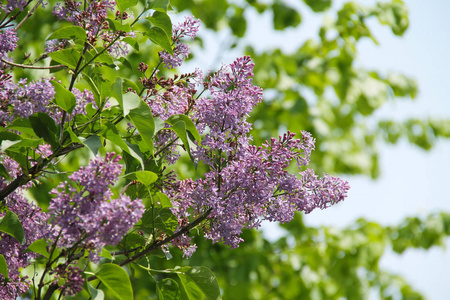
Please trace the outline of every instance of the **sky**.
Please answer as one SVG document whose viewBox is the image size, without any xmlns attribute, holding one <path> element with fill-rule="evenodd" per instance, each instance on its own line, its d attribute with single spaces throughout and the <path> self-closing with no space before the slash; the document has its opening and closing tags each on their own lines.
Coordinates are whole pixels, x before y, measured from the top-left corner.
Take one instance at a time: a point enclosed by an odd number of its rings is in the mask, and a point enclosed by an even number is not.
<svg viewBox="0 0 450 300">
<path fill-rule="evenodd" d="M 355 176 L 346 178 L 351 184 L 350 196 L 343 202 L 326 210 L 313 212 L 305 217 L 305 222 L 310 225 L 319 226 L 324 225 L 342 227 L 352 224 L 356 219 L 362 217 L 387 225 L 395 225 L 408 216 L 425 216 L 430 213 L 442 211 L 450 212 L 450 199 L 447 189 L 450 177 L 448 170 L 450 166 L 450 141 L 439 141 L 431 151 L 425 151 L 411 145 L 405 141 L 393 146 L 385 145 L 380 146 L 380 163 L 381 177 L 375 181 L 362 177 Z M 408 0 L 407 4 L 409 9 L 409 28 L 402 38 L 394 36 L 389 29 L 378 24 L 376 20 L 368 24 L 380 45 L 375 45 L 369 40 L 361 42 L 359 46 L 357 64 L 362 67 L 375 69 L 381 72 L 400 72 L 416 79 L 419 85 L 419 96 L 413 101 L 391 101 L 377 114 L 382 117 L 391 117 L 401 121 L 407 117 L 430 118 L 450 118 L 450 77 L 448 73 L 450 69 L 450 21 L 447 16 L 450 11 L 450 1 L 446 0 L 423 1 L 419 0 Z M 389 250 L 380 263 L 381 268 L 400 274 L 430 300 L 450 299 L 450 251 L 442 248 L 433 248 L 427 251 L 419 250 L 408 250 L 400 256 Z M 258 15 L 249 11 L 247 17 L 251 18 L 244 43 L 251 43 L 257 49 L 268 50 L 281 45 L 287 51 L 293 51 L 307 39 L 317 35 L 318 29 L 324 18 L 313 13 L 299 1 L 286 1 L 299 8 L 302 14 L 302 24 L 298 28 L 275 33 L 271 28 L 272 23 L 270 14 Z M 210 46 L 205 50 L 195 49 L 200 52 L 201 61 L 194 61 L 205 69 L 220 66 L 220 62 L 228 63 L 241 54 L 238 49 L 224 54 L 220 46 L 229 43 L 231 36 L 225 28 L 219 38 L 202 29 L 201 36 L 205 38 L 205 44 Z M 281 233 L 272 226 L 265 226 L 265 235 L 270 238 L 276 237 Z M 341 0 L 334 0 L 333 9 L 339 8 L 345 2 Z M 360 0 L 359 3 L 366 4 L 375 3 L 371 0 Z M 334 17 L 333 10 L 326 17 Z M 446 243 L 450 247 L 450 238 Z"/>
</svg>

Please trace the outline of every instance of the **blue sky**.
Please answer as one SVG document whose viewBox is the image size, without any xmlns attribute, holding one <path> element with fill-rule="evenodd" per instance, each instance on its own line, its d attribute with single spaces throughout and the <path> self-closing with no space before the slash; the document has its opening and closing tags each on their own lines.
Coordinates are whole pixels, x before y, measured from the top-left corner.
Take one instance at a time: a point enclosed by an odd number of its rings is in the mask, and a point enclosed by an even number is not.
<svg viewBox="0 0 450 300">
<path fill-rule="evenodd" d="M 439 141 L 432 150 L 427 152 L 410 145 L 405 141 L 393 146 L 381 145 L 380 168 L 382 173 L 379 179 L 374 181 L 361 177 L 348 177 L 352 187 L 348 199 L 339 205 L 323 211 L 316 211 L 305 217 L 305 222 L 311 225 L 331 225 L 342 227 L 350 224 L 360 216 L 387 225 L 394 225 L 408 216 L 425 216 L 430 213 L 442 211 L 450 212 L 450 199 L 447 189 L 450 178 L 448 170 L 450 166 L 450 141 Z M 402 38 L 394 36 L 388 28 L 379 25 L 375 20 L 369 24 L 380 45 L 375 45 L 369 40 L 359 43 L 357 64 L 362 67 L 375 69 L 382 72 L 399 72 L 415 78 L 419 84 L 419 95 L 414 101 L 405 100 L 388 102 L 377 114 L 381 117 L 392 117 L 399 120 L 414 116 L 420 118 L 450 117 L 450 53 L 450 23 L 448 16 L 450 9 L 450 1 L 442 0 L 427 1 L 411 0 L 407 2 L 410 13 L 410 27 Z M 434 248 L 428 251 L 418 250 L 409 250 L 400 256 L 389 251 L 381 261 L 382 268 L 401 274 L 430 300 L 450 299 L 450 251 L 440 248 Z M 252 19 L 245 39 L 259 49 L 268 49 L 282 45 L 286 51 L 293 51 L 307 39 L 316 36 L 324 17 L 315 15 L 299 1 L 287 1 L 300 8 L 302 15 L 302 25 L 298 28 L 279 33 L 271 29 L 271 15 L 259 15 L 250 12 L 247 16 Z M 208 47 L 206 51 L 199 50 L 201 59 L 193 63 L 202 65 L 203 70 L 220 66 L 221 62 L 228 63 L 241 54 L 239 50 L 223 53 L 220 44 L 229 42 L 230 35 L 226 28 L 218 38 L 202 28 L 200 33 Z M 268 226 L 265 233 L 270 237 L 279 234 L 272 226 Z M 334 0 L 333 8 L 340 8 L 345 1 Z M 371 0 L 360 0 L 359 3 L 368 4 L 375 3 Z M 333 10 L 327 16 L 334 18 Z"/>
</svg>

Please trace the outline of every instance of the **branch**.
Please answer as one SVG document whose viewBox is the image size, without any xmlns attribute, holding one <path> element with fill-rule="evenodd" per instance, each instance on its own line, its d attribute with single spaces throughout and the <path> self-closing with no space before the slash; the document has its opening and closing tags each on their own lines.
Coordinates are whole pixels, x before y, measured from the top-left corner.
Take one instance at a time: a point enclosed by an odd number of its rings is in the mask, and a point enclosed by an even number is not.
<svg viewBox="0 0 450 300">
<path fill-rule="evenodd" d="M 0 59 L 3 63 L 17 67 L 23 68 L 26 69 L 55 69 L 65 67 L 67 66 L 60 64 L 62 65 L 46 66 L 37 66 L 25 65 L 12 62 L 8 61 L 3 58 Z"/>
<path fill-rule="evenodd" d="M 208 217 L 212 210 L 210 207 L 206 212 L 196 219 L 193 222 L 182 228 L 174 234 L 160 241 L 155 242 L 147 248 L 131 257 L 126 259 L 117 265 L 123 266 L 141 258 L 147 254 L 159 248 L 165 244 L 182 235 L 187 233 L 202 222 Z M 92 276 L 87 279 L 89 281 L 95 280 L 98 277 Z"/>
<path fill-rule="evenodd" d="M 77 149 L 85 146 L 81 144 L 74 144 L 73 146 L 67 147 L 60 150 L 57 154 L 46 159 L 40 164 L 36 165 L 30 169 L 28 174 L 23 173 L 17 177 L 4 188 L 0 192 L 0 203 L 4 201 L 4 199 L 20 186 L 28 182 L 34 178 L 54 157 L 58 157 L 66 154 Z"/>
<path fill-rule="evenodd" d="M 22 25 L 34 12 L 41 3 L 42 5 L 43 0 L 39 0 L 37 4 L 31 9 L 20 23 L 15 27 L 14 31 L 17 31 L 18 28 L 22 26 Z"/>
</svg>

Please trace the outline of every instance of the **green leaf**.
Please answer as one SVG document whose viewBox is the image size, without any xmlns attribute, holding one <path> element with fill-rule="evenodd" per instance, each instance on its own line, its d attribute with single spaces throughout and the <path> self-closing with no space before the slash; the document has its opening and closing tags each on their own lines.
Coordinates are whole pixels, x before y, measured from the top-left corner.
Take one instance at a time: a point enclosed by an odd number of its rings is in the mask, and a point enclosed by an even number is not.
<svg viewBox="0 0 450 300">
<path fill-rule="evenodd" d="M 102 248 L 101 253 L 101 257 L 102 257 L 112 260 L 113 258 L 113 257 L 109 251 L 105 248 Z"/>
<path fill-rule="evenodd" d="M 315 12 L 321 12 L 327 10 L 331 7 L 331 0 L 304 0 L 305 3 Z"/>
<path fill-rule="evenodd" d="M 190 148 L 189 143 L 187 138 L 186 129 L 186 125 L 184 121 L 178 121 L 169 128 L 170 129 L 174 131 L 183 143 L 184 147 L 185 145 L 186 150 L 191 157 L 190 151 Z"/>
<path fill-rule="evenodd" d="M 26 147 L 36 148 L 42 143 L 42 139 L 34 138 L 23 138 L 20 136 L 12 132 L 7 131 L 3 131 L 1 132 L 0 133 L 0 150 L 4 151 L 11 147 L 15 148 Z"/>
<path fill-rule="evenodd" d="M 98 151 L 102 146 L 101 140 L 100 139 L 97 135 L 93 135 L 81 142 L 88 147 L 94 155 L 97 155 Z"/>
<path fill-rule="evenodd" d="M 139 51 L 139 44 L 136 40 L 135 38 L 130 37 L 126 37 L 122 39 L 122 41 L 127 43 L 133 47 L 136 51 Z"/>
<path fill-rule="evenodd" d="M 196 141 L 201 141 L 201 138 L 194 123 L 193 122 L 188 116 L 181 114 L 177 115 L 174 115 L 167 119 L 166 123 L 173 125 L 179 121 L 183 121 L 185 123 L 186 129 L 187 130 L 189 131 Z"/>
<path fill-rule="evenodd" d="M 116 145 L 136 159 L 138 160 L 141 165 L 142 169 L 144 166 L 141 153 L 139 153 L 139 149 L 138 149 L 137 145 L 134 145 L 126 143 L 121 137 L 115 125 L 110 122 L 107 122 L 104 126 L 103 128 L 102 135 L 103 136 L 110 141 Z"/>
<path fill-rule="evenodd" d="M 177 300 L 181 297 L 179 288 L 178 284 L 175 280 L 168 278 L 166 278 L 157 283 L 158 292 L 158 296 L 160 300 Z"/>
<path fill-rule="evenodd" d="M 136 245 L 141 246 L 145 246 L 146 242 L 146 240 L 142 235 L 135 233 L 128 233 L 124 239 L 124 243 L 125 242 L 127 247 L 135 247 Z"/>
<path fill-rule="evenodd" d="M 10 147 L 16 144 L 21 142 L 22 138 L 18 135 L 12 132 L 7 131 L 3 131 L 1 132 L 0 133 L 0 150 L 4 151 Z"/>
<path fill-rule="evenodd" d="M 149 106 L 143 101 L 139 99 L 139 105 L 135 108 L 130 111 L 128 117 L 132 122 L 139 132 L 140 135 L 150 151 L 150 153 L 153 153 L 153 138 L 154 134 L 155 126 L 154 120 Z"/>
<path fill-rule="evenodd" d="M 46 142 L 52 146 L 52 148 L 56 148 L 59 144 L 58 137 L 58 128 L 54 120 L 48 115 L 44 113 L 38 113 L 29 117 L 30 122 L 33 129 L 37 136 L 43 138 Z"/>
<path fill-rule="evenodd" d="M 146 186 L 150 186 L 153 183 L 158 179 L 158 176 L 154 173 L 150 171 L 137 171 L 135 173 L 137 180 Z"/>
<path fill-rule="evenodd" d="M 217 280 L 215 276 L 208 268 L 201 266 L 196 266 L 192 267 L 184 267 L 179 269 L 185 273 L 177 273 L 189 298 L 193 300 L 196 299 L 200 299 L 204 298 L 203 295 L 208 299 L 213 300 L 217 299 L 221 299 L 220 290 Z"/>
<path fill-rule="evenodd" d="M 96 289 L 89 284 L 86 285 L 88 285 L 89 293 L 92 299 L 93 300 L 104 300 L 104 292 L 102 290 Z"/>
<path fill-rule="evenodd" d="M 133 300 L 133 292 L 131 284 L 130 279 L 126 271 L 121 267 L 115 264 L 109 263 L 105 263 L 99 267 L 99 269 L 95 273 L 96 277 L 108 288 L 117 299 L 126 300 Z"/>
<path fill-rule="evenodd" d="M 6 179 L 9 179 L 9 175 L 6 169 L 3 164 L 0 164 L 0 176 Z"/>
<path fill-rule="evenodd" d="M 122 99 L 123 97 L 123 104 L 122 102 L 123 108 L 122 106 L 124 117 L 128 115 L 130 111 L 143 106 L 143 104 L 147 104 L 143 101 L 142 101 L 138 95 L 132 92 L 128 92 L 130 93 L 123 94 Z"/>
<path fill-rule="evenodd" d="M 153 9 L 157 11 L 163 12 L 167 12 L 170 0 L 150 0 L 149 3 L 149 9 Z"/>
<path fill-rule="evenodd" d="M 0 231 L 4 232 L 8 234 L 17 240 L 23 245 L 25 242 L 25 236 L 23 228 L 21 223 L 16 214 L 10 211 L 9 210 L 1 220 L 0 225 Z"/>
<path fill-rule="evenodd" d="M 154 221 L 155 228 L 156 228 L 162 231 L 167 234 L 172 235 L 177 228 L 178 224 L 178 220 L 172 212 L 170 208 L 163 208 L 161 209 L 160 209 Z"/>
<path fill-rule="evenodd" d="M 140 88 L 132 81 L 128 79 L 124 78 L 123 79 L 122 87 L 124 90 L 128 90 L 126 89 L 130 88 L 138 93 L 140 92 Z"/>
<path fill-rule="evenodd" d="M 55 89 L 55 103 L 65 111 L 71 114 L 76 104 L 76 99 L 74 94 L 66 89 L 62 85 L 57 82 L 52 80 L 51 82 Z"/>
<path fill-rule="evenodd" d="M 160 28 L 165 32 L 168 37 L 172 37 L 172 23 L 169 16 L 164 12 L 155 11 L 152 16 L 150 16 L 146 18 L 152 25 Z"/>
<path fill-rule="evenodd" d="M 79 52 L 74 49 L 65 49 L 58 51 L 49 53 L 48 55 L 55 61 L 59 63 L 67 66 L 72 69 L 75 69 L 81 56 Z"/>
<path fill-rule="evenodd" d="M 24 251 L 28 251 L 37 253 L 42 255 L 47 258 L 51 257 L 50 256 L 49 251 L 48 253 L 47 248 L 48 244 L 47 244 L 44 239 L 38 239 L 28 246 L 28 248 Z"/>
<path fill-rule="evenodd" d="M 117 100 L 117 103 L 118 101 L 120 107 L 123 109 L 123 101 L 122 82 L 122 78 L 118 77 L 117 77 L 112 85 L 111 84 L 110 96 Z"/>
<path fill-rule="evenodd" d="M 275 2 L 272 7 L 273 11 L 273 19 L 274 29 L 279 30 L 283 30 L 288 27 L 297 27 L 301 21 L 301 17 L 299 13 L 294 9 L 280 2 Z"/>
<path fill-rule="evenodd" d="M 126 144 L 119 134 L 119 133 L 116 127 L 113 123 L 109 122 L 107 122 L 104 126 L 104 130 L 102 134 L 105 138 L 112 142 L 123 150 L 127 152 L 129 152 L 128 146 Z"/>
<path fill-rule="evenodd" d="M 164 30 L 159 27 L 152 27 L 145 33 L 153 43 L 158 45 L 162 47 L 165 50 L 172 55 L 173 55 L 172 42 L 171 37 L 166 34 Z"/>
<path fill-rule="evenodd" d="M 131 28 L 129 24 L 123 24 L 117 20 L 107 19 L 108 22 L 110 27 L 115 31 L 131 32 Z M 128 0 L 124 0 L 126 1 Z M 132 1 L 134 0 L 130 0 Z"/>
<path fill-rule="evenodd" d="M 138 2 L 138 0 L 116 0 L 116 3 L 120 11 L 123 12 L 127 9 L 132 7 L 136 5 Z"/>
<path fill-rule="evenodd" d="M 173 207 L 173 206 L 170 199 L 166 194 L 159 192 L 157 192 L 156 195 L 155 200 L 160 202 L 160 203 L 163 208 L 165 207 L 169 207 L 167 208 Z"/>
<path fill-rule="evenodd" d="M 101 95 L 100 91 L 95 82 L 91 77 L 86 74 L 82 73 L 83 77 L 87 83 L 88 83 L 91 88 L 92 93 L 93 92 L 95 100 L 95 102 L 97 105 L 98 108 L 100 105 Z"/>
<path fill-rule="evenodd" d="M 58 39 L 71 39 L 73 40 L 78 39 L 84 41 L 88 40 L 87 39 L 86 31 L 82 28 L 78 26 L 68 26 L 63 28 L 59 29 L 52 34 L 50 36 L 47 40 Z"/>
<path fill-rule="evenodd" d="M 22 133 L 25 133 L 29 135 L 33 135 L 34 137 L 35 133 L 34 130 L 32 128 L 31 122 L 26 118 L 18 118 L 14 120 L 12 124 L 6 128 L 16 130 Z"/>
<path fill-rule="evenodd" d="M 7 281 L 9 279 L 8 274 L 8 267 L 5 259 L 3 255 L 1 253 L 0 256 L 0 274 L 2 274 Z"/>
<path fill-rule="evenodd" d="M 247 26 L 247 22 L 243 14 L 242 13 L 234 15 L 230 18 L 229 23 L 231 29 L 234 35 L 240 38 L 244 37 L 246 30 Z"/>
</svg>

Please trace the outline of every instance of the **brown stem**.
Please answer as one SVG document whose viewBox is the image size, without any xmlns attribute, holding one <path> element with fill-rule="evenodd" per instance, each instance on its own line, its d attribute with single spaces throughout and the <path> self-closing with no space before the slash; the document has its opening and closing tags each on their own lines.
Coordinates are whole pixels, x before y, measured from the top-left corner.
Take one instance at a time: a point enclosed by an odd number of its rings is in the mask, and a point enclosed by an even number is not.
<svg viewBox="0 0 450 300">
<path fill-rule="evenodd" d="M 9 65 L 26 69 L 55 69 L 65 67 L 67 66 L 60 64 L 62 65 L 46 66 L 35 66 L 20 64 L 8 61 L 3 58 L 0 59 L 3 63 L 5 63 Z"/>
<path fill-rule="evenodd" d="M 41 0 L 39 0 L 37 4 L 31 9 L 20 23 L 15 27 L 14 31 L 18 31 L 16 30 L 23 25 L 23 24 L 34 12 L 43 1 Z"/>
<path fill-rule="evenodd" d="M 58 285 L 54 283 L 52 284 L 51 284 L 46 292 L 45 296 L 44 296 L 43 300 L 47 300 L 51 299 L 51 297 L 56 290 L 58 289 Z"/>
<path fill-rule="evenodd" d="M 193 222 L 182 228 L 174 234 L 162 240 L 153 243 L 147 248 L 131 257 L 126 259 L 117 265 L 123 266 L 128 264 L 141 258 L 147 254 L 153 251 L 158 249 L 169 242 L 182 235 L 187 233 L 202 222 L 208 217 L 212 210 L 210 207 L 206 212 L 196 219 Z M 95 280 L 98 277 L 92 276 L 87 279 L 89 281 Z"/>
</svg>

